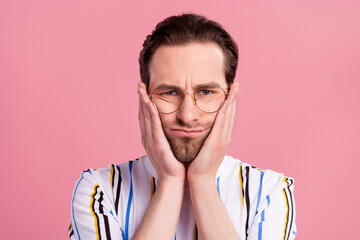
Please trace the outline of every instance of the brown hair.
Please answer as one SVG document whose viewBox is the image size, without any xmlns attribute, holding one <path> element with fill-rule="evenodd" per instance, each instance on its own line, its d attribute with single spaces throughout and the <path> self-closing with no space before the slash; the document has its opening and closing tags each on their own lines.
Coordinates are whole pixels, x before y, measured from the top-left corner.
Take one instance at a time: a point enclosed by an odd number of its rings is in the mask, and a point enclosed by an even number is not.
<svg viewBox="0 0 360 240">
<path fill-rule="evenodd" d="M 143 49 L 141 50 L 139 60 L 141 79 L 148 88 L 149 86 L 149 64 L 153 55 L 158 48 L 163 45 L 169 46 L 184 45 L 194 42 L 205 43 L 216 43 L 222 50 L 225 57 L 225 76 L 228 87 L 234 80 L 238 62 L 238 50 L 237 45 L 228 33 L 224 29 L 221 25 L 202 16 L 193 14 L 183 14 L 181 15 L 169 17 L 157 24 L 151 35 L 148 35 L 143 44 Z"/>
</svg>

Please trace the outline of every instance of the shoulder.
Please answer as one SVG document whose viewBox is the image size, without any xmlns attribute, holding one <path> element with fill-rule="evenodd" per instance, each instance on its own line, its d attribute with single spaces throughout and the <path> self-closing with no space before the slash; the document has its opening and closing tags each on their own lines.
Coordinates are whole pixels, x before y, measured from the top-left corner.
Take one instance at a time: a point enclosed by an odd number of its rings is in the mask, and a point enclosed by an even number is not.
<svg viewBox="0 0 360 240">
<path fill-rule="evenodd" d="M 262 169 L 240 161 L 229 156 L 226 156 L 223 161 L 219 170 L 222 178 L 228 181 L 223 183 L 226 187 L 230 186 L 233 190 L 235 185 L 241 194 L 238 194 L 242 200 L 243 209 L 246 209 L 247 223 L 249 227 L 256 223 L 262 223 L 265 219 L 274 219 L 270 221 L 266 220 L 271 232 L 277 231 L 281 235 L 284 231 L 283 227 L 285 226 L 285 230 L 290 228 L 296 232 L 295 217 L 294 185 L 294 179 L 281 173 L 268 169 Z M 232 190 L 230 194 L 237 194 L 237 191 Z M 234 184 L 228 184 L 229 182 Z"/>
<path fill-rule="evenodd" d="M 96 169 L 91 168 L 85 171 L 82 171 L 79 178 L 75 184 L 73 191 L 72 204 L 79 202 L 80 205 L 84 201 L 88 202 L 95 193 L 99 192 L 108 193 L 105 195 L 111 196 L 111 185 L 112 181 L 111 180 L 113 175 L 116 168 L 114 164 L 110 164 L 104 168 Z"/>
<path fill-rule="evenodd" d="M 111 192 L 117 179 L 121 179 L 122 181 L 126 181 L 131 178 L 131 175 L 133 175 L 133 172 L 143 172 L 146 168 L 145 160 L 146 162 L 145 155 L 134 160 L 129 161 L 118 164 L 113 164 L 115 163 L 110 164 L 103 168 L 95 169 L 91 168 L 81 173 L 79 178 L 75 185 L 73 193 L 75 195 L 79 191 L 86 189 L 88 193 L 90 191 L 98 186 L 104 191 Z"/>
<path fill-rule="evenodd" d="M 225 156 L 225 157 L 219 169 L 219 174 L 224 175 L 236 175 L 244 186 L 250 188 L 255 194 L 261 187 L 261 190 L 266 192 L 269 194 L 280 191 L 285 188 L 292 188 L 294 183 L 294 179 L 282 173 L 277 172 L 269 169 L 264 169 L 253 166 L 247 163 L 241 161 L 230 156 Z"/>
</svg>

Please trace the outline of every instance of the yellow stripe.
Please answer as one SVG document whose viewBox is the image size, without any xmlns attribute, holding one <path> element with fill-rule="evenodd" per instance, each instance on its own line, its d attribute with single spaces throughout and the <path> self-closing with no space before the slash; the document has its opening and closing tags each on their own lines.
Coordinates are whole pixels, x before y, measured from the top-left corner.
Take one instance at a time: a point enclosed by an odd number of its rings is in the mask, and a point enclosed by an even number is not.
<svg viewBox="0 0 360 240">
<path fill-rule="evenodd" d="M 93 210 L 92 205 L 93 207 L 94 197 L 95 193 L 96 195 L 96 188 L 100 185 L 96 184 L 94 187 L 94 191 L 91 195 L 92 199 L 91 197 L 90 208 L 90 209 L 94 217 L 95 221 L 95 227 L 97 236 L 97 240 L 99 240 L 99 232 L 97 218 L 94 211 Z"/>
<path fill-rule="evenodd" d="M 287 221 L 289 212 L 289 208 L 288 201 L 286 195 L 285 189 L 283 189 L 283 192 L 286 205 L 287 210 L 285 218 L 284 231 L 284 235 L 283 239 L 285 240 L 286 235 Z M 288 186 L 287 177 L 284 177 L 283 182 L 286 182 Z"/>
<path fill-rule="evenodd" d="M 68 228 L 68 232 L 70 230 L 72 223 L 71 225 L 71 221 Z"/>
<path fill-rule="evenodd" d="M 284 177 L 282 182 L 283 182 L 287 183 L 287 187 L 288 186 L 287 177 Z"/>
<path fill-rule="evenodd" d="M 239 172 L 239 176 L 241 188 L 242 202 L 243 208 L 244 206 L 244 200 L 243 191 L 244 193 L 243 186 L 242 171 L 242 167 L 240 163 Z"/>
<path fill-rule="evenodd" d="M 152 198 L 155 192 L 155 178 L 153 177 L 151 177 L 151 198 Z"/>
<path fill-rule="evenodd" d="M 111 164 L 111 174 L 110 178 L 112 186 L 113 186 L 114 182 L 113 184 L 113 177 L 115 169 L 114 171 L 114 166 L 115 165 Z"/>
</svg>

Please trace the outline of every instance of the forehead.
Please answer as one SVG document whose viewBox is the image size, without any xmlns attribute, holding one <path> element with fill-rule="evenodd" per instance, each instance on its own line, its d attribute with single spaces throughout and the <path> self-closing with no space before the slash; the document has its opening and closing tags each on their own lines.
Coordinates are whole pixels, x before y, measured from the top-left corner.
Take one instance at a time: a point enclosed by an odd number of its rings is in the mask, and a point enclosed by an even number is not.
<svg viewBox="0 0 360 240">
<path fill-rule="evenodd" d="M 206 84 L 211 82 L 215 82 L 225 88 L 226 86 L 224 62 L 224 55 L 220 47 L 214 43 L 192 43 L 187 45 L 175 46 L 161 46 L 155 52 L 149 65 L 149 72 L 150 82 L 149 89 L 150 91 L 164 84 L 175 85 L 183 89 L 193 89 L 200 85 Z"/>
</svg>

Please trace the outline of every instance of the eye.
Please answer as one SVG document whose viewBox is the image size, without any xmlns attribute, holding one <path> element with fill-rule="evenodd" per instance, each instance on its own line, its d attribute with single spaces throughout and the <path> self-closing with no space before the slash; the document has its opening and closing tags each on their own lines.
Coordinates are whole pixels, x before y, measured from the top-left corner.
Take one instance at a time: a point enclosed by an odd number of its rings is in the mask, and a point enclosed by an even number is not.
<svg viewBox="0 0 360 240">
<path fill-rule="evenodd" d="M 180 94 L 178 91 L 174 90 L 163 90 L 165 91 L 161 91 L 160 94 L 160 95 L 167 96 L 175 96 Z"/>
<path fill-rule="evenodd" d="M 198 91 L 197 94 L 198 95 L 210 95 L 214 92 L 212 90 L 206 89 L 202 89 Z"/>
</svg>

